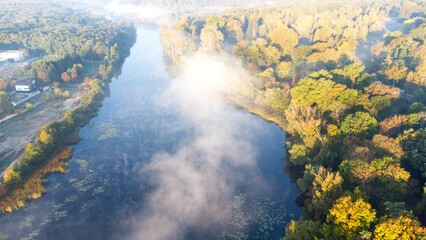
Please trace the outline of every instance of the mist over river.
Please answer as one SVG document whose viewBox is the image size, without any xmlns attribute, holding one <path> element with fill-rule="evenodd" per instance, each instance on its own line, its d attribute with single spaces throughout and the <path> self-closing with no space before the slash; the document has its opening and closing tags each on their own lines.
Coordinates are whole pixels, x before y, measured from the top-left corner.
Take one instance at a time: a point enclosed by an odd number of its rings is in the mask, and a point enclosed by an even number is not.
<svg viewBox="0 0 426 240">
<path fill-rule="evenodd" d="M 169 78 L 163 60 L 163 53 L 158 32 L 139 25 L 137 40 L 123 66 L 121 75 L 111 81 L 98 116 L 93 118 L 89 124 L 79 132 L 83 139 L 73 147 L 73 157 L 69 161 L 68 173 L 49 176 L 46 184 L 47 193 L 41 198 L 30 202 L 23 208 L 10 215 L 0 215 L 0 239 L 129 239 L 165 240 L 171 239 L 278 239 L 284 235 L 284 227 L 289 220 L 299 218 L 301 212 L 295 201 L 298 195 L 295 185 L 284 171 L 285 143 L 285 134 L 278 126 L 246 112 L 213 99 L 195 84 L 184 84 Z"/>
</svg>

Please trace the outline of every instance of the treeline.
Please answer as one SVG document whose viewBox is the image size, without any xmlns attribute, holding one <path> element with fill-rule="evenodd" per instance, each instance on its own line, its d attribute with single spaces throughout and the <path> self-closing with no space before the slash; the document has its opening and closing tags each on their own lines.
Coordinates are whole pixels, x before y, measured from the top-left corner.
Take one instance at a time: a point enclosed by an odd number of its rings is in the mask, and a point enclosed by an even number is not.
<svg viewBox="0 0 426 240">
<path fill-rule="evenodd" d="M 194 10 L 196 8 L 201 9 L 205 7 L 244 7 L 248 5 L 265 5 L 273 3 L 274 4 L 286 3 L 286 0 L 274 0 L 268 1 L 268 3 L 264 0 L 218 0 L 214 1 L 204 0 L 124 0 L 119 3 L 125 4 L 128 3 L 137 5 L 138 6 L 146 6 L 166 8 L 171 8 L 180 10 L 183 9 L 190 9 Z M 107 3 L 111 2 L 111 0 L 102 0 L 102 2 Z"/>
<path fill-rule="evenodd" d="M 22 77 L 23 75 L 49 83 L 60 80 L 63 73 L 73 74 L 78 74 L 77 70 L 72 71 L 74 64 L 80 64 L 84 61 L 103 61 L 110 65 L 120 59 L 120 53 L 127 51 L 127 42 L 134 37 L 134 28 L 129 23 L 113 22 L 102 17 L 80 9 L 65 8 L 60 6 L 47 3 L 31 4 L 31 8 L 27 7 L 30 3 L 26 1 L 3 2 L 0 12 L 0 49 L 24 49 L 32 56 L 42 56 L 47 55 L 50 59 L 27 65 L 23 70 L 19 70 L 14 73 L 15 77 Z"/>
<path fill-rule="evenodd" d="M 426 93 L 425 74 L 426 6 L 424 1 L 372 1 L 354 2 L 328 1 L 315 4 L 302 4 L 279 8 L 235 10 L 220 16 L 208 16 L 200 18 L 185 15 L 175 28 L 162 30 L 162 40 L 165 52 L 179 65 L 183 56 L 198 51 L 208 54 L 232 55 L 241 60 L 250 72 L 257 76 L 261 82 L 248 103 L 236 102 L 264 117 L 276 121 L 289 134 L 288 139 L 289 164 L 295 176 L 301 175 L 297 181 L 303 204 L 303 215 L 299 222 L 293 221 L 287 226 L 285 239 L 419 239 L 426 236 L 426 229 L 420 225 L 426 221 L 426 143 L 425 116 Z M 355 51 L 359 41 L 364 40 L 369 32 L 382 31 L 389 16 L 404 21 L 403 31 L 386 34 L 383 41 L 371 48 L 370 58 L 374 58 L 374 65 L 368 69 L 358 60 Z"/>
<path fill-rule="evenodd" d="M 109 22 L 108 27 L 116 29 L 109 35 L 110 40 L 99 38 L 95 40 L 107 44 L 99 54 L 102 58 L 102 63 L 94 76 L 85 78 L 83 85 L 87 90 L 81 98 L 79 107 L 72 111 L 66 112 L 62 120 L 49 123 L 42 127 L 36 137 L 35 141 L 27 144 L 24 154 L 24 158 L 8 170 L 3 177 L 3 183 L 0 183 L 0 212 L 11 212 L 24 205 L 24 200 L 39 198 L 44 191 L 42 184 L 44 175 L 58 171 L 63 172 L 64 165 L 61 161 L 71 156 L 71 148 L 66 146 L 79 140 L 78 129 L 88 123 L 91 117 L 95 116 L 103 98 L 102 88 L 108 85 L 114 74 L 119 73 L 126 57 L 130 54 L 130 49 L 136 38 L 136 32 L 133 26 Z M 25 71 L 33 71 L 40 79 L 50 82 L 61 77 L 63 81 L 71 80 L 72 77 L 81 73 L 82 65 L 77 61 L 85 56 L 66 55 L 54 61 L 46 61 L 27 67 Z M 48 14 L 44 24 L 53 27 L 58 24 L 60 13 L 70 11 L 50 5 L 40 4 L 49 10 L 38 9 L 43 13 Z M 93 27 L 87 26 L 91 33 L 96 35 L 99 27 L 99 36 L 102 36 L 103 28 L 94 19 L 103 22 L 107 20 L 93 17 L 89 19 L 83 19 L 81 22 L 83 29 L 86 21 L 94 23 Z M 38 13 L 28 6 L 18 5 L 21 14 L 26 16 Z M 23 32 L 38 32 L 33 25 Z M 66 19 L 61 24 L 66 27 L 67 16 L 62 16 Z M 46 73 L 42 75 L 50 79 L 40 78 L 40 72 Z M 56 17 L 50 22 L 49 14 Z M 25 33 L 17 32 L 24 37 Z M 14 2 L 10 6 L 16 6 Z M 72 13 L 79 15 L 77 11 Z M 38 49 L 42 52 L 46 49 Z M 9 8 L 10 12 L 14 8 Z M 80 45 L 85 43 L 80 41 Z"/>
</svg>

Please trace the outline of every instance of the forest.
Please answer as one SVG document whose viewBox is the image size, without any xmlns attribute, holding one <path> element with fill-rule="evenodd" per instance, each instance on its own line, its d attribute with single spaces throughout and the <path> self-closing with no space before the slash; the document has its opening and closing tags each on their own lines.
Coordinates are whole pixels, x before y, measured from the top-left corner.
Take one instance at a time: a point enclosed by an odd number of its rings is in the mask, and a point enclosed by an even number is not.
<svg viewBox="0 0 426 240">
<path fill-rule="evenodd" d="M 34 142 L 28 143 L 24 151 L 24 159 L 18 162 L 6 171 L 0 184 L 0 213 L 11 212 L 24 206 L 26 200 L 39 198 L 45 191 L 43 187 L 43 179 L 47 174 L 57 172 L 65 172 L 66 166 L 65 161 L 72 155 L 70 144 L 76 143 L 80 139 L 78 133 L 80 128 L 88 123 L 91 117 L 95 116 L 103 98 L 103 89 L 107 87 L 113 76 L 120 73 L 121 67 L 136 39 L 136 32 L 134 26 L 129 23 L 113 22 L 101 17 L 79 9 L 64 8 L 60 5 L 54 5 L 47 3 L 40 3 L 33 6 L 24 1 L 5 2 L 0 10 L 0 49 L 25 49 L 32 55 L 56 55 L 52 60 L 43 60 L 36 63 L 27 65 L 20 73 L 18 77 L 27 76 L 41 81 L 46 85 L 52 84 L 55 89 L 55 95 L 62 95 L 61 90 L 56 86 L 61 83 L 73 81 L 81 84 L 84 90 L 78 107 L 71 111 L 66 112 L 65 116 L 57 121 L 50 122 L 40 129 Z M 11 105 L 7 103 L 8 94 L 0 90 L 0 108 L 5 109 Z M 97 62 L 99 67 L 93 75 L 89 76 L 84 69 L 92 62 Z"/>
<path fill-rule="evenodd" d="M 65 8 L 58 5 L 47 3 L 38 3 L 29 8 L 27 2 L 23 1 L 3 2 L 0 11 L 0 49 L 4 50 L 23 49 L 26 57 L 44 56 L 43 60 L 28 64 L 24 67 L 13 72 L 13 78 L 28 77 L 39 80 L 38 86 L 45 86 L 57 82 L 77 82 L 83 80 L 82 74 L 89 63 L 98 62 L 103 63 L 100 75 L 107 75 L 118 66 L 121 58 L 120 54 L 128 50 L 128 42 L 133 36 L 135 31 L 131 24 L 122 22 L 113 22 L 82 9 Z M 0 79 L 0 114 L 13 112 L 13 107 L 10 102 L 10 97 L 5 91 L 13 89 L 13 82 L 9 79 Z"/>
<path fill-rule="evenodd" d="M 176 66 L 182 66 L 186 56 L 199 52 L 212 56 L 221 55 L 238 59 L 249 72 L 259 80 L 252 91 L 241 89 L 240 94 L 245 98 L 229 98 L 250 111 L 280 125 L 287 132 L 288 168 L 300 191 L 299 202 L 303 209 L 303 217 L 298 221 L 292 221 L 285 229 L 287 239 L 423 239 L 426 235 L 426 131 L 425 127 L 426 107 L 426 5 L 424 1 L 410 0 L 392 0 L 388 1 L 302 1 L 297 4 L 279 7 L 232 9 L 221 15 L 183 15 L 174 27 L 162 29 L 161 34 L 164 51 Z M 359 53 L 361 46 L 373 35 L 381 36 L 367 51 L 367 59 L 362 59 Z M 389 31 L 392 21 L 402 27 L 397 31 Z"/>
</svg>

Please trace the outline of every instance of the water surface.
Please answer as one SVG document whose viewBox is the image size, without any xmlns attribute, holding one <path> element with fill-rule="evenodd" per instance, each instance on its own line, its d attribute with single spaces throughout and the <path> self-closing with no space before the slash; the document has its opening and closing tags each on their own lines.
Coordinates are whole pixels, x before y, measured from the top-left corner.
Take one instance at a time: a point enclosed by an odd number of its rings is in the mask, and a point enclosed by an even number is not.
<svg viewBox="0 0 426 240">
<path fill-rule="evenodd" d="M 164 64 L 159 36 L 156 31 L 139 27 L 137 41 L 123 67 L 121 75 L 113 80 L 99 113 L 80 133 L 84 139 L 73 147 L 73 157 L 69 161 L 69 173 L 53 175 L 47 178 L 47 192 L 42 198 L 28 203 L 25 208 L 10 215 L 0 216 L 0 238 L 15 239 L 213 239 L 236 237 L 240 239 L 278 239 L 283 236 L 285 223 L 291 219 L 299 219 L 300 210 L 295 203 L 297 192 L 295 186 L 284 172 L 285 134 L 279 127 L 246 112 L 194 94 L 194 90 L 181 85 L 168 77 Z"/>
</svg>

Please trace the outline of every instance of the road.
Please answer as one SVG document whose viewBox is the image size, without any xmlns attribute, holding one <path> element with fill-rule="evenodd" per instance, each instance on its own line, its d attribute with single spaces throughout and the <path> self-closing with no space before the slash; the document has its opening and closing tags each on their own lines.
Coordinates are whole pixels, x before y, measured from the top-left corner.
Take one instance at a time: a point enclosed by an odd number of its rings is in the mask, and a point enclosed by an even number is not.
<svg viewBox="0 0 426 240">
<path fill-rule="evenodd" d="M 8 76 L 12 75 L 13 71 L 14 71 L 18 68 L 20 68 L 31 62 L 36 61 L 42 58 L 43 57 L 34 57 L 36 58 L 31 58 L 26 60 L 13 63 L 9 63 L 11 64 L 5 69 L 0 71 L 0 76 Z"/>
</svg>

